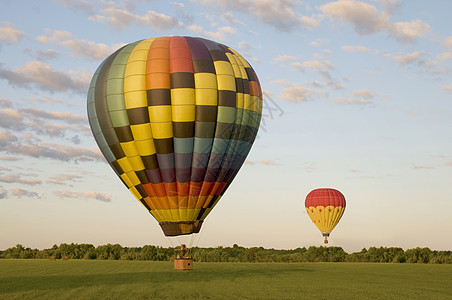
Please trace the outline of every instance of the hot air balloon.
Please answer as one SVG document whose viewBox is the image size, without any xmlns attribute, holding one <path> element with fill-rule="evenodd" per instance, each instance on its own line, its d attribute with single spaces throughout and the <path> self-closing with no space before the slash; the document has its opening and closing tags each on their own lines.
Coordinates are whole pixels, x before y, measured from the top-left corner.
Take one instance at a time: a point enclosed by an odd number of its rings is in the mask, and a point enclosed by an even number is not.
<svg viewBox="0 0 452 300">
<path fill-rule="evenodd" d="M 305 202 L 305 208 L 312 221 L 322 233 L 324 237 L 324 243 L 328 244 L 328 238 L 331 232 L 335 227 L 341 218 L 345 210 L 346 203 L 344 195 L 337 190 L 329 188 L 321 188 L 311 191 L 307 196 Z"/>
<path fill-rule="evenodd" d="M 240 169 L 256 137 L 262 115 L 262 93 L 257 76 L 247 61 L 238 53 L 225 45 L 201 38 L 173 36 L 146 39 L 129 44 L 119 49 L 104 60 L 95 72 L 90 85 L 87 100 L 89 122 L 94 136 L 101 151 L 112 168 L 129 190 L 159 223 L 166 237 L 198 233 L 205 218 L 218 202 Z"/>
</svg>

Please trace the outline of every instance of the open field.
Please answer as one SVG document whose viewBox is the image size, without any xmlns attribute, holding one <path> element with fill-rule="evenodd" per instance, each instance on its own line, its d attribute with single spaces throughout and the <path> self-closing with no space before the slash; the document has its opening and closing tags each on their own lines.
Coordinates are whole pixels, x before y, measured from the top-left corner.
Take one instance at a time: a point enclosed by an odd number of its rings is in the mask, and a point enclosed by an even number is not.
<svg viewBox="0 0 452 300">
<path fill-rule="evenodd" d="M 61 261 L 37 260 L 0 260 L 0 299 L 326 299 L 452 299 L 452 265 L 406 264 L 338 263 L 194 263 L 194 271 L 174 271 L 172 262 L 76 260 Z"/>
</svg>

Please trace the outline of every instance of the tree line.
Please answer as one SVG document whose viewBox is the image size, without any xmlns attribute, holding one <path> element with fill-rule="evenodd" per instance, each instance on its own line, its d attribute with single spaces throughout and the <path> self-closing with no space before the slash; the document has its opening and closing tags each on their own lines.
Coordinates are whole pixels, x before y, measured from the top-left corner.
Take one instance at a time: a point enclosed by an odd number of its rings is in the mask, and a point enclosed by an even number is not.
<svg viewBox="0 0 452 300">
<path fill-rule="evenodd" d="M 319 247 L 313 246 L 288 250 L 268 249 L 261 247 L 244 248 L 235 244 L 231 247 L 204 248 L 194 247 L 190 249 L 188 254 L 196 261 L 201 262 L 286 262 L 290 263 L 305 262 L 363 262 L 386 263 L 409 263 L 452 264 L 452 251 L 437 251 L 426 248 L 416 248 L 404 250 L 397 247 L 376 247 L 364 248 L 359 252 L 347 253 L 340 247 Z M 118 244 L 109 244 L 96 246 L 89 244 L 62 243 L 51 248 L 42 250 L 25 247 L 19 244 L 0 252 L 0 259 L 76 259 L 99 260 L 136 260 L 169 261 L 175 258 L 175 248 L 170 247 L 166 248 L 152 245 L 146 245 L 142 247 L 123 247 Z"/>
</svg>

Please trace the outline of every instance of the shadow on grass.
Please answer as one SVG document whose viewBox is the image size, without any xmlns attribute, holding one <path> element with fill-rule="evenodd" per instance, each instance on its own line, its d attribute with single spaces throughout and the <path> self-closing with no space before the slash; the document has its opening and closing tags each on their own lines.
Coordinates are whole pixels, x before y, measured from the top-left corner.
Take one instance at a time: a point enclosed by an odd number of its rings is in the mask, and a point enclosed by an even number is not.
<svg viewBox="0 0 452 300">
<path fill-rule="evenodd" d="M 247 278 L 249 279 L 266 277 L 269 278 L 283 276 L 294 276 L 298 273 L 312 272 L 313 270 L 299 266 L 292 265 L 264 268 L 258 264 L 240 265 L 236 268 L 223 268 L 222 264 L 208 265 L 200 265 L 200 267 L 192 271 L 158 270 L 151 270 L 148 272 L 133 272 L 133 269 L 129 272 L 111 273 L 59 275 L 14 276 L 14 275 L 4 278 L 0 282 L 0 295 L 13 292 L 36 290 L 66 290 L 83 287 L 106 286 L 112 286 L 132 284 L 140 284 L 159 285 L 169 283 L 207 283 L 212 281 L 221 280 L 235 281 Z"/>
</svg>

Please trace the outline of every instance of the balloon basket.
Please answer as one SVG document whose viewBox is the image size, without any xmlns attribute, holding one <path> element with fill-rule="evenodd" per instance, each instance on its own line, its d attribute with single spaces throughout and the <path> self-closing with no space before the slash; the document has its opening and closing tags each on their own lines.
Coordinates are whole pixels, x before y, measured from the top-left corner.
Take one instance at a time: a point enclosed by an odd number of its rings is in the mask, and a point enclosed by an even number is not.
<svg viewBox="0 0 452 300">
<path fill-rule="evenodd" d="M 177 270 L 192 270 L 193 268 L 193 262 L 191 258 L 176 258 L 178 259 L 174 259 L 174 269 Z"/>
</svg>

